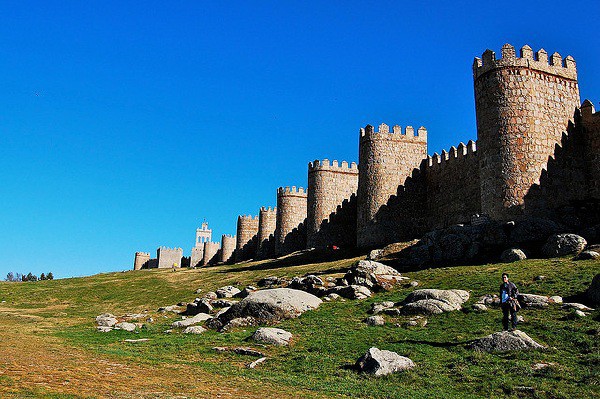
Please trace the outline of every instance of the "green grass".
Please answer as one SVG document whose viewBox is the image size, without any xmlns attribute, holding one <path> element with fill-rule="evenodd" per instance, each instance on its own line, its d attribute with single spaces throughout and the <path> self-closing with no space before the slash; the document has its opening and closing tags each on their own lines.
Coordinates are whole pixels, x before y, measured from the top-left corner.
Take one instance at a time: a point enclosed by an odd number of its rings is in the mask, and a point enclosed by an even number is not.
<svg viewBox="0 0 600 399">
<path fill-rule="evenodd" d="M 493 354 L 474 353 L 464 346 L 470 340 L 501 330 L 501 313 L 498 309 L 479 314 L 469 309 L 479 296 L 497 291 L 501 272 L 508 272 L 521 292 L 577 298 L 589 285 L 594 275 L 600 272 L 600 263 L 596 261 L 574 262 L 568 259 L 530 260 L 515 263 L 430 269 L 404 274 L 420 282 L 418 288 L 456 288 L 470 290 L 471 297 L 464 310 L 430 317 L 426 327 L 409 328 L 395 327 L 406 319 L 386 317 L 386 326 L 370 327 L 363 322 L 371 303 L 386 300 L 401 301 L 413 288 L 403 288 L 376 295 L 368 300 L 325 303 L 316 311 L 307 312 L 299 318 L 286 321 L 277 326 L 293 333 L 295 342 L 289 347 L 261 347 L 246 340 L 257 327 L 240 329 L 225 334 L 209 331 L 201 335 L 163 334 L 177 317 L 154 314 L 158 307 L 194 299 L 196 287 L 205 292 L 226 284 L 255 284 L 258 279 L 271 275 L 290 277 L 308 272 L 338 275 L 356 259 L 352 258 L 305 265 L 263 263 L 243 265 L 239 267 L 225 266 L 177 272 L 149 271 L 105 274 L 84 278 L 13 284 L 0 284 L 0 299 L 8 301 L 3 305 L 25 311 L 47 306 L 35 315 L 49 319 L 71 319 L 71 323 L 59 324 L 45 332 L 92 353 L 125 359 L 152 368 L 167 364 L 183 364 L 209 372 L 217 379 L 234 375 L 256 383 L 271 382 L 272 386 L 295 387 L 332 396 L 371 398 L 521 398 L 600 398 L 600 327 L 598 310 L 582 320 L 565 320 L 566 312 L 555 306 L 541 310 L 524 310 L 520 312 L 526 322 L 519 327 L 538 342 L 549 347 L 545 351 Z M 418 365 L 412 370 L 381 378 L 357 374 L 350 366 L 371 346 L 394 351 L 410 358 Z M 149 310 L 157 321 L 136 334 L 119 331 L 104 334 L 95 332 L 93 318 L 104 311 L 119 314 Z M 268 360 L 255 369 L 247 369 L 244 365 L 255 359 L 231 353 L 220 353 L 213 350 L 214 346 L 252 346 L 267 353 Z M 147 343 L 125 343 L 124 338 L 150 338 Z M 552 363 L 550 367 L 535 371 L 531 366 L 539 362 Z M 0 376 L 1 383 L 10 383 L 10 378 Z M 535 282 L 536 275 L 545 275 L 546 279 Z"/>
</svg>

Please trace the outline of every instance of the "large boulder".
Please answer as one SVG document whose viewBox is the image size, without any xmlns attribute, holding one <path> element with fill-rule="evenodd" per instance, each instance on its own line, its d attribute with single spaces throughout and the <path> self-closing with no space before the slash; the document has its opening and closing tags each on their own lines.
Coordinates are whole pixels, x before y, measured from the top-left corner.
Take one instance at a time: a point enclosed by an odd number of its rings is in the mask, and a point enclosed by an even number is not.
<svg viewBox="0 0 600 399">
<path fill-rule="evenodd" d="M 217 320 L 213 320 L 210 324 L 211 327 L 220 329 L 234 319 L 250 317 L 260 324 L 273 324 L 285 319 L 297 317 L 306 311 L 318 308 L 322 301 L 314 295 L 303 291 L 286 288 L 277 288 L 261 290 L 251 293 L 244 299 L 230 307 L 229 310 L 219 316 Z"/>
<path fill-rule="evenodd" d="M 282 329 L 276 328 L 267 327 L 258 328 L 251 338 L 255 341 L 261 343 L 271 344 L 279 346 L 287 346 L 292 338 L 292 334 Z"/>
<path fill-rule="evenodd" d="M 357 361 L 355 365 L 356 369 L 362 372 L 374 375 L 375 376 L 384 376 L 393 373 L 410 369 L 416 366 L 410 358 L 401 356 L 397 353 L 372 347 L 361 357 Z"/>
<path fill-rule="evenodd" d="M 526 334 L 520 330 L 510 331 L 506 331 L 494 333 L 490 335 L 476 340 L 467 346 L 475 351 L 488 352 L 501 352 L 516 351 L 538 349 L 543 349 L 544 347 L 536 342 Z"/>
<path fill-rule="evenodd" d="M 99 327 L 111 327 L 115 326 L 118 322 L 117 318 L 113 315 L 109 313 L 105 313 L 96 317 L 96 322 Z"/>
<path fill-rule="evenodd" d="M 585 249 L 587 242 L 583 237 L 575 234 L 555 234 L 550 236 L 542 249 L 543 255 L 547 257 L 557 257 L 569 255 L 576 255 Z"/>
<path fill-rule="evenodd" d="M 327 292 L 328 295 L 336 294 L 343 298 L 352 299 L 365 299 L 371 297 L 372 293 L 367 287 L 359 285 L 350 285 L 348 286 L 337 286 L 330 288 Z"/>
<path fill-rule="evenodd" d="M 241 292 L 239 289 L 233 286 L 225 286 L 216 290 L 217 299 L 218 298 L 230 298 L 237 294 Z"/>
<path fill-rule="evenodd" d="M 587 298 L 593 303 L 598 304 L 600 304 L 600 273 L 594 277 L 590 286 L 587 290 L 586 293 Z"/>
<path fill-rule="evenodd" d="M 555 222 L 547 219 L 539 218 L 526 218 L 516 223 L 510 234 L 510 241 L 516 244 L 532 245 L 541 244 L 547 240 L 549 236 L 560 232 L 561 228 L 562 227 Z"/>
<path fill-rule="evenodd" d="M 402 303 L 402 314 L 438 314 L 461 309 L 462 305 L 469 299 L 469 292 L 462 290 L 456 290 L 420 289 L 412 292 Z"/>
<path fill-rule="evenodd" d="M 388 290 L 407 278 L 402 276 L 398 271 L 391 267 L 373 260 L 361 260 L 349 270 L 344 277 L 349 285 L 360 285 L 376 291 L 384 290 Z"/>
<path fill-rule="evenodd" d="M 506 250 L 502 252 L 501 257 L 501 261 L 506 263 L 510 263 L 518 261 L 527 259 L 527 257 L 525 253 L 520 249 L 516 248 L 512 248 Z"/>
<path fill-rule="evenodd" d="M 530 294 L 518 294 L 517 298 L 522 307 L 533 308 L 543 308 L 548 307 L 549 302 L 549 298 L 546 296 Z"/>
</svg>

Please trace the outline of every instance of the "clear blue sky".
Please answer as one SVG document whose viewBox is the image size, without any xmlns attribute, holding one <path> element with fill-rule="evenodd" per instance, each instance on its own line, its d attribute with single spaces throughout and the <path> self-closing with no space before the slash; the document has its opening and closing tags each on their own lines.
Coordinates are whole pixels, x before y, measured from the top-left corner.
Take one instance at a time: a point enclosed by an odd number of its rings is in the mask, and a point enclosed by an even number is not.
<svg viewBox="0 0 600 399">
<path fill-rule="evenodd" d="M 131 269 L 135 250 L 154 252 L 159 245 L 180 246 L 189 254 L 197 225 L 206 217 L 217 241 L 223 233 L 235 234 L 237 214 L 257 214 L 260 206 L 275 206 L 277 186 L 306 186 L 307 161 L 324 158 L 357 161 L 359 127 L 371 124 L 427 126 L 430 154 L 476 137 L 471 64 L 488 47 L 498 52 L 504 43 L 573 55 L 577 61 L 582 98 L 600 101 L 600 45 L 598 41 L 599 1 L 523 1 L 522 2 L 442 1 L 414 2 L 388 1 L 152 1 L 142 2 L 102 1 L 0 2 L 0 279 L 9 271 L 38 273 L 52 271 L 57 278 Z"/>
</svg>

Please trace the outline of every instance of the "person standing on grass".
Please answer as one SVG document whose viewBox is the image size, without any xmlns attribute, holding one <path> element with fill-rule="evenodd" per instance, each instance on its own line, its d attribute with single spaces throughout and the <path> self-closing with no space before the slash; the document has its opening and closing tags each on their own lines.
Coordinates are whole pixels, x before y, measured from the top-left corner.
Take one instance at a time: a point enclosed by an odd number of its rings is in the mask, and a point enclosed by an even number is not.
<svg viewBox="0 0 600 399">
<path fill-rule="evenodd" d="M 509 312 L 511 317 L 512 329 L 509 331 L 515 330 L 517 326 L 517 311 L 519 306 L 517 300 L 518 290 L 515 284 L 509 281 L 509 277 L 507 273 L 503 273 L 502 278 L 503 282 L 500 286 L 500 292 L 501 306 L 503 314 L 503 330 L 505 331 L 509 330 Z"/>
</svg>

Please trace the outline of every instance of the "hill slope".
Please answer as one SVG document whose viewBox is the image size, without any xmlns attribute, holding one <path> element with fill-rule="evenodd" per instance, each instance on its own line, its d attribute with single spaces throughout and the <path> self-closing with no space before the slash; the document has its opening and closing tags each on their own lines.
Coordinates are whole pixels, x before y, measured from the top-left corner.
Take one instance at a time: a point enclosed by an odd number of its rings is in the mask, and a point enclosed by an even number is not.
<svg viewBox="0 0 600 399">
<path fill-rule="evenodd" d="M 404 274 L 419 283 L 419 288 L 457 288 L 471 291 L 471 298 L 463 311 L 428 317 L 427 327 L 401 328 L 405 318 L 386 316 L 386 325 L 371 328 L 363 322 L 372 303 L 386 300 L 399 301 L 415 288 L 404 287 L 361 301 L 329 302 L 297 319 L 286 321 L 279 326 L 294 334 L 293 346 L 283 348 L 258 346 L 246 340 L 257 327 L 250 327 L 223 334 L 209 331 L 201 335 L 163 334 L 179 316 L 155 312 L 159 307 L 193 300 L 198 287 L 205 292 L 231 283 L 241 288 L 269 275 L 292 277 L 309 273 L 339 276 L 359 257 L 312 263 L 305 259 L 260 262 L 193 270 L 157 270 L 103 274 L 90 277 L 28 283 L 0 283 L 0 290 L 0 394 L 4 397 L 72 397 L 207 398 L 211 397 L 272 398 L 316 397 L 431 398 L 449 397 L 476 398 L 532 397 L 546 398 L 600 397 L 600 327 L 598 310 L 584 319 L 566 320 L 567 312 L 555 306 L 542 310 L 521 310 L 525 322 L 519 327 L 537 341 L 549 347 L 547 351 L 504 354 L 481 354 L 467 350 L 464 345 L 471 340 L 500 330 L 501 313 L 498 309 L 479 314 L 469 309 L 479 296 L 497 291 L 501 272 L 507 271 L 522 292 L 578 298 L 600 270 L 598 261 L 574 262 L 568 259 L 530 260 L 515 263 L 430 269 Z M 350 366 L 371 346 L 394 351 L 411 358 L 418 366 L 413 370 L 380 379 L 357 374 Z M 94 317 L 106 311 L 118 315 L 148 311 L 155 321 L 137 333 L 118 331 L 103 333 L 95 332 Z M 214 346 L 252 346 L 267 354 L 268 360 L 253 370 L 244 366 L 255 359 L 243 355 L 215 352 Z M 129 338 L 150 340 L 136 343 L 123 342 Z M 544 362 L 550 366 L 537 370 L 533 365 Z M 536 275 L 546 275 L 543 281 L 533 281 Z"/>
</svg>

